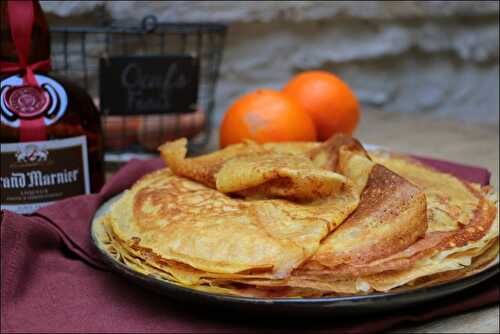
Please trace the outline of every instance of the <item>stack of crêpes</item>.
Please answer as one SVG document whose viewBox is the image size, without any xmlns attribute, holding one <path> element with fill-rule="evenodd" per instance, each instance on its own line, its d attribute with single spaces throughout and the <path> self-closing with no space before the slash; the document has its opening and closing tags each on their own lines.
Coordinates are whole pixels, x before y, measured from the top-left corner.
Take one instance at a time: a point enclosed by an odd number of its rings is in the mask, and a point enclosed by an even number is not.
<svg viewBox="0 0 500 334">
<path fill-rule="evenodd" d="M 367 153 L 358 141 L 350 137 L 338 135 L 323 143 L 281 143 L 260 145 L 249 141 L 203 156 L 187 158 L 186 139 L 167 143 L 159 148 L 168 167 L 144 176 L 114 204 L 109 212 L 99 221 L 101 246 L 118 260 L 135 271 L 192 289 L 223 294 L 254 297 L 313 297 L 364 294 L 422 287 L 456 279 L 479 271 L 495 260 L 498 254 L 498 213 L 496 196 L 491 187 L 470 183 L 432 169 L 409 157 L 381 151 Z"/>
</svg>

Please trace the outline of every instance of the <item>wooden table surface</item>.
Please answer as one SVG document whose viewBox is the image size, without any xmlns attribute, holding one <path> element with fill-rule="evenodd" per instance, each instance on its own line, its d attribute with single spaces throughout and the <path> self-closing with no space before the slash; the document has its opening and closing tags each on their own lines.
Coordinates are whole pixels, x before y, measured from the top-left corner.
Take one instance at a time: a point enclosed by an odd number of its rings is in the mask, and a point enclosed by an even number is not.
<svg viewBox="0 0 500 334">
<path fill-rule="evenodd" d="M 406 152 L 424 156 L 480 166 L 490 169 L 492 175 L 491 183 L 498 191 L 499 187 L 499 125 L 470 124 L 457 121 L 443 120 L 436 120 L 424 114 L 415 115 L 396 113 L 387 113 L 374 110 L 365 110 L 359 127 L 354 135 L 363 142 L 383 146 L 401 152 Z M 391 332 L 432 333 L 439 332 L 456 333 L 499 332 L 499 306 L 495 306 L 460 315 L 438 320 L 418 326 L 400 328 Z M 216 133 L 210 142 L 207 150 L 213 150 L 218 148 L 218 139 Z"/>
</svg>

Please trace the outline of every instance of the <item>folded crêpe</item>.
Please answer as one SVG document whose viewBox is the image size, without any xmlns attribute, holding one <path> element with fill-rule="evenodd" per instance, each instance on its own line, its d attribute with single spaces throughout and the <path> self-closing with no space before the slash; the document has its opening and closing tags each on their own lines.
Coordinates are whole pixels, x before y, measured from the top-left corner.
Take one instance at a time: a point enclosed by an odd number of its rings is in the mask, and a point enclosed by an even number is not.
<svg viewBox="0 0 500 334">
<path fill-rule="evenodd" d="M 230 146 L 227 148 L 210 154 L 195 158 L 186 158 L 187 148 L 187 139 L 179 139 L 179 140 L 165 144 L 160 147 L 161 154 L 169 167 L 175 174 L 198 182 L 224 193 L 232 193 L 247 197 L 253 196 L 270 197 L 281 197 L 302 200 L 326 197 L 337 193 L 346 181 L 345 177 L 327 169 L 316 167 L 307 156 L 269 149 L 250 141 Z"/>
<path fill-rule="evenodd" d="M 164 264 L 173 263 L 177 272 L 184 266 L 207 273 L 202 277 L 254 277 L 283 278 L 318 250 L 321 240 L 346 219 L 358 206 L 361 187 L 353 187 L 342 174 L 316 166 L 307 156 L 297 155 L 265 148 L 252 142 L 231 146 L 226 149 L 202 157 L 185 159 L 185 141 L 176 141 L 165 145 L 161 150 L 170 167 L 151 174 L 138 181 L 113 207 L 109 216 L 109 230 L 124 249 L 140 251 L 151 261 Z M 224 189 L 232 189 L 233 197 L 219 190 L 221 183 Z M 174 270 L 166 268 L 170 274 L 175 275 Z M 291 197 L 297 200 L 286 200 Z"/>
<path fill-rule="evenodd" d="M 332 293 L 351 294 L 373 291 L 385 291 L 405 285 L 420 286 L 460 277 L 479 269 L 494 259 L 498 254 L 498 212 L 496 194 L 489 188 L 462 181 L 450 175 L 438 172 L 408 157 L 381 152 L 375 152 L 370 155 L 376 163 L 361 196 L 359 207 L 344 223 L 323 240 L 317 252 L 297 269 L 292 274 L 286 281 L 252 281 L 254 285 L 290 286 L 296 288 L 306 288 L 318 290 L 319 295 Z M 424 220 L 427 215 L 427 225 L 423 224 Z M 424 191 L 425 197 L 418 190 Z M 332 167 L 336 164 L 334 157 Z M 393 171 L 380 167 L 385 166 Z M 325 158 L 322 163 L 327 163 Z"/>
<path fill-rule="evenodd" d="M 261 145 L 249 141 L 197 158 L 186 158 L 186 140 L 179 140 L 165 144 L 159 149 L 168 167 L 143 177 L 114 204 L 111 210 L 101 221 L 104 232 L 101 239 L 104 246 L 115 258 L 136 271 L 201 291 L 253 297 L 302 297 L 355 294 L 431 285 L 468 275 L 488 265 L 498 254 L 498 213 L 496 195 L 490 187 L 482 187 L 434 170 L 408 157 L 380 151 L 368 154 L 358 141 L 348 136 L 337 135 L 324 143 L 274 143 Z"/>
</svg>

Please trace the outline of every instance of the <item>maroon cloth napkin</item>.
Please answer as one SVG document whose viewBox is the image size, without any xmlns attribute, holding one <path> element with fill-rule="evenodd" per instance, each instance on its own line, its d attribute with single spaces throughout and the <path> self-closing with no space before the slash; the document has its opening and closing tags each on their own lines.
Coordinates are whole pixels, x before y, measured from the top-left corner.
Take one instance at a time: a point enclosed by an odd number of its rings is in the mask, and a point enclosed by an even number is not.
<svg viewBox="0 0 500 334">
<path fill-rule="evenodd" d="M 215 310 L 211 310 L 210 306 L 198 307 L 173 301 L 168 298 L 137 286 L 117 274 L 108 271 L 90 241 L 89 232 L 91 219 L 95 211 L 104 200 L 129 187 L 141 176 L 162 166 L 160 159 L 146 161 L 132 161 L 113 176 L 99 194 L 75 197 L 51 205 L 30 216 L 23 216 L 7 211 L 3 211 L 0 225 L 1 239 L 1 332 L 202 332 L 206 333 L 221 332 L 292 331 L 307 332 L 375 332 L 407 324 L 415 324 L 499 303 L 499 292 L 498 277 L 494 277 L 474 287 L 432 303 L 390 313 L 352 318 L 336 316 L 333 310 L 330 316 L 314 319 L 296 319 L 285 315 L 269 317 Z M 485 184 L 489 183 L 489 173 L 484 169 L 435 160 L 421 159 L 434 167 L 454 174 L 465 179 Z"/>
</svg>

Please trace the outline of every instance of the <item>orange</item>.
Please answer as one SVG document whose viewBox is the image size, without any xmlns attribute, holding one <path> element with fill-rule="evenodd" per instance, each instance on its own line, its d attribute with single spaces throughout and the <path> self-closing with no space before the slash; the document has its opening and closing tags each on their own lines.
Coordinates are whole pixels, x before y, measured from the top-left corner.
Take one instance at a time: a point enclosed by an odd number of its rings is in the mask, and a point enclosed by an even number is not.
<svg viewBox="0 0 500 334">
<path fill-rule="evenodd" d="M 358 124 L 360 117 L 359 103 L 355 95 L 346 83 L 331 73 L 324 71 L 307 71 L 299 74 L 292 78 L 282 90 L 285 94 L 295 99 L 313 119 L 318 135 L 318 140 L 325 140 L 336 133 L 341 133 L 352 134 Z"/>
<path fill-rule="evenodd" d="M 240 142 L 246 139 L 251 139 L 259 143 L 286 141 L 316 141 L 316 131 L 311 117 L 292 99 L 281 92 L 269 89 L 260 89 L 245 95 L 236 100 L 228 110 L 224 116 L 220 130 L 220 143 L 221 147 Z"/>
</svg>

